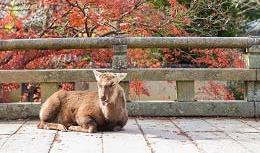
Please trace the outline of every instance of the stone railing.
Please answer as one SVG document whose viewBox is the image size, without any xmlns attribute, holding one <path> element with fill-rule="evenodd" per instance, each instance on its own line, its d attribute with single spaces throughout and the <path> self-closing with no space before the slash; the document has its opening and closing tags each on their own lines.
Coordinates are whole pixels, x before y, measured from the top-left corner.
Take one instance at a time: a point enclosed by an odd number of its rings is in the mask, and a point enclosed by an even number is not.
<svg viewBox="0 0 260 153">
<path fill-rule="evenodd" d="M 113 48 L 114 53 L 112 69 L 100 69 L 100 71 L 127 72 L 127 78 L 121 83 L 125 89 L 128 97 L 129 89 L 129 81 L 137 80 L 162 81 L 176 81 L 177 95 L 177 101 L 168 102 L 136 102 L 128 103 L 129 114 L 133 116 L 139 115 L 148 116 L 229 116 L 252 117 L 260 116 L 260 74 L 260 51 L 259 47 L 260 43 L 260 38 L 254 37 L 104 37 L 100 38 L 56 38 L 32 39 L 0 40 L 0 51 L 13 50 L 22 50 L 39 49 L 43 50 L 52 49 L 66 49 L 105 48 Z M 235 68 L 175 68 L 141 69 L 128 69 L 126 57 L 127 48 L 246 48 L 245 54 L 246 58 L 247 68 L 239 69 Z M 0 83 L 12 83 L 39 82 L 41 85 L 42 99 L 44 100 L 58 89 L 57 82 L 77 82 L 82 81 L 91 82 L 96 81 L 91 69 L 46 69 L 44 70 L 0 70 Z M 241 101 L 221 101 L 217 102 L 207 101 L 198 101 L 194 102 L 194 80 L 201 80 L 205 81 L 210 80 L 229 81 L 246 81 L 246 90 L 245 100 Z M 39 103 L 10 103 L 8 104 L 0 104 L 0 118 L 11 118 L 9 119 L 32 117 L 37 116 L 40 105 Z"/>
</svg>

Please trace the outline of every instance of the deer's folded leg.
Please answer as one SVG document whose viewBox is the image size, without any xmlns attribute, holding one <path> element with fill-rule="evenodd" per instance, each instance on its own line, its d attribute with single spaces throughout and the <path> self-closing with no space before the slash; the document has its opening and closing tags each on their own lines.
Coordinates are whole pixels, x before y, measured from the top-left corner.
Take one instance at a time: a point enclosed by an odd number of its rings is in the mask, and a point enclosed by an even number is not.
<svg viewBox="0 0 260 153">
<path fill-rule="evenodd" d="M 67 129 L 64 125 L 56 123 L 51 123 L 41 122 L 38 124 L 38 128 L 50 130 L 56 130 L 63 131 L 67 131 Z"/>
<path fill-rule="evenodd" d="M 87 128 L 84 128 L 80 126 L 71 126 L 70 125 L 69 130 L 79 132 L 92 133 L 96 132 L 96 128 L 91 127 Z"/>
<path fill-rule="evenodd" d="M 70 125 L 69 130 L 74 131 L 80 132 L 93 133 L 97 132 L 97 125 L 95 121 L 96 120 L 91 119 L 93 118 L 89 116 L 81 116 L 83 117 L 78 117 L 77 122 L 77 124 L 80 126 L 71 126 Z"/>
</svg>

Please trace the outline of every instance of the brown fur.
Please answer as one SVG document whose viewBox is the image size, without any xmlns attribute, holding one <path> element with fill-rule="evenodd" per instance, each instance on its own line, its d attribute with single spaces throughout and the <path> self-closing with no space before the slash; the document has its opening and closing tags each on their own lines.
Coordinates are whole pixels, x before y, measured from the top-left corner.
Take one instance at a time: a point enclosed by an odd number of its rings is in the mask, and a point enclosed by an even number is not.
<svg viewBox="0 0 260 153">
<path fill-rule="evenodd" d="M 67 91 L 61 90 L 57 92 L 50 96 L 42 106 L 40 112 L 40 123 L 38 124 L 38 128 L 47 129 L 52 129 L 66 131 L 67 129 L 75 131 L 86 132 L 95 132 L 98 130 L 112 130 L 116 131 L 120 130 L 127 123 L 128 117 L 126 108 L 126 104 L 125 95 L 123 90 L 119 83 L 125 76 L 118 77 L 116 74 L 110 73 L 100 73 L 95 71 L 98 85 L 98 92 L 80 91 Z"/>
</svg>

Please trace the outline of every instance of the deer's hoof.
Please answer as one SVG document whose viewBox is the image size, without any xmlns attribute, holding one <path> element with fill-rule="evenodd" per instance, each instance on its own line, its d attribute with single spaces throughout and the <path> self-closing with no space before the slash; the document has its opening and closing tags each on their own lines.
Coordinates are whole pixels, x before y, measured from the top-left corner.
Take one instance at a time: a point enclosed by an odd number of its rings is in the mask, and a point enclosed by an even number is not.
<svg viewBox="0 0 260 153">
<path fill-rule="evenodd" d="M 68 130 L 72 131 L 76 131 L 78 128 L 78 126 L 69 126 Z"/>
<path fill-rule="evenodd" d="M 37 128 L 42 129 L 44 129 L 44 124 L 41 122 L 40 121 L 37 125 Z"/>
<path fill-rule="evenodd" d="M 64 125 L 60 124 L 58 126 L 58 130 L 59 130 L 63 132 L 67 132 L 68 130 Z"/>
</svg>

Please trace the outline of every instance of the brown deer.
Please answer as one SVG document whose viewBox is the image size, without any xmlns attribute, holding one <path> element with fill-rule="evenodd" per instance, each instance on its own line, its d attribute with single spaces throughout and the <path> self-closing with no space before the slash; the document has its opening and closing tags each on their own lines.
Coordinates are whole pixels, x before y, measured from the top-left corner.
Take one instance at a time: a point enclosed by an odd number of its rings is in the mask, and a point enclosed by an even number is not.
<svg viewBox="0 0 260 153">
<path fill-rule="evenodd" d="M 68 129 L 72 131 L 85 132 L 91 133 L 96 132 L 100 130 L 109 130 L 118 131 L 122 129 L 126 123 L 128 119 L 128 115 L 126 107 L 126 101 L 125 94 L 123 88 L 118 84 L 126 77 L 127 73 L 101 73 L 94 70 L 94 74 L 97 81 L 98 88 L 98 92 L 80 91 L 67 91 L 61 90 L 55 93 L 48 98 L 42 106 L 39 115 L 40 119 L 40 123 L 38 124 L 38 128 L 45 129 L 49 129 L 65 131 Z"/>
</svg>

